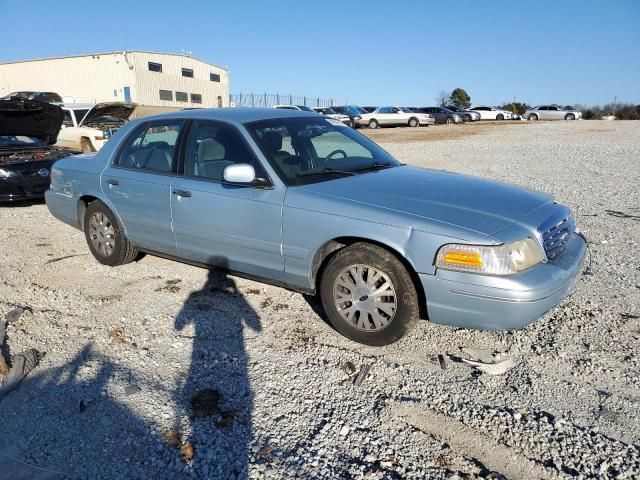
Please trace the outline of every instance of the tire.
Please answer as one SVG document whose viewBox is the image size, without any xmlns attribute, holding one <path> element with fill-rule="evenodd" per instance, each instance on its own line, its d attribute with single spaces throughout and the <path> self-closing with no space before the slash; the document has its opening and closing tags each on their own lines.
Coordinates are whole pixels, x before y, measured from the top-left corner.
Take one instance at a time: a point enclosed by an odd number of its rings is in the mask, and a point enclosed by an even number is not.
<svg viewBox="0 0 640 480">
<path fill-rule="evenodd" d="M 502 121 L 503 119 L 504 121 L 504 116 L 503 114 L 499 114 L 496 116 L 496 120 Z"/>
<path fill-rule="evenodd" d="M 320 282 L 320 298 L 329 321 L 338 332 L 355 342 L 375 346 L 388 345 L 398 340 L 414 327 L 419 317 L 419 301 L 417 292 L 411 276 L 405 266 L 390 252 L 376 245 L 360 242 L 341 249 L 331 257 L 324 270 Z M 370 275 L 375 275 L 376 279 L 371 286 L 365 282 L 371 279 Z M 387 289 L 372 295 L 374 291 L 387 285 Z M 351 291 L 341 285 L 354 288 Z M 384 310 L 377 305 L 385 304 Z M 359 283 L 354 282 L 355 278 L 359 278 Z"/>
<path fill-rule="evenodd" d="M 418 127 L 419 125 L 419 121 L 415 117 L 411 117 L 413 118 L 410 118 L 408 123 L 409 127 Z"/>
<path fill-rule="evenodd" d="M 469 114 L 468 113 L 465 117 L 465 121 L 470 122 L 473 120 L 471 115 Z"/>
<path fill-rule="evenodd" d="M 571 113 L 570 113 L 565 116 L 565 120 L 575 120 L 575 115 Z"/>
<path fill-rule="evenodd" d="M 451 117 L 447 117 L 445 123 L 448 125 L 450 125 L 454 123 L 454 119 Z"/>
<path fill-rule="evenodd" d="M 82 138 L 81 139 L 81 152 L 84 153 L 92 153 L 96 151 L 95 149 L 92 145 L 88 138 L 84 137 Z"/>
<path fill-rule="evenodd" d="M 527 119 L 530 121 L 536 121 L 538 120 L 538 116 L 534 114 L 530 114 Z"/>
<path fill-rule="evenodd" d="M 132 262 L 136 257 L 138 253 L 136 249 L 127 239 L 122 228 L 113 212 L 100 200 L 96 200 L 89 204 L 86 210 L 84 218 L 84 224 L 85 238 L 91 252 L 97 261 L 104 265 L 113 266 L 123 265 Z"/>
<path fill-rule="evenodd" d="M 371 119 L 368 125 L 369 128 L 373 129 L 377 129 L 379 126 L 378 122 L 374 119 Z"/>
</svg>

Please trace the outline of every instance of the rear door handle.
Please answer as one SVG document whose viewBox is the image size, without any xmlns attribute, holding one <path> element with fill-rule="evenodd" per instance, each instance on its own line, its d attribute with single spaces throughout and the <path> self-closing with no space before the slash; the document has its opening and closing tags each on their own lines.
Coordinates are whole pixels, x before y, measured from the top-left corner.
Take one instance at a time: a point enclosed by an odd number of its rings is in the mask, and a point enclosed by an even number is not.
<svg viewBox="0 0 640 480">
<path fill-rule="evenodd" d="M 110 186 L 117 186 L 119 185 L 119 181 L 114 179 L 108 179 L 107 182 Z"/>
<path fill-rule="evenodd" d="M 179 197 L 191 197 L 191 192 L 183 190 L 173 190 L 173 194 Z"/>
</svg>

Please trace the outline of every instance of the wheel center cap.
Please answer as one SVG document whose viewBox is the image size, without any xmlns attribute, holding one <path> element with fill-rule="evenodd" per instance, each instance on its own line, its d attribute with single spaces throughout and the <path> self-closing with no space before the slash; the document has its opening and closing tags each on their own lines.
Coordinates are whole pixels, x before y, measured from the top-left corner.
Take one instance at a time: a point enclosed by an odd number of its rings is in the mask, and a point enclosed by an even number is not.
<svg viewBox="0 0 640 480">
<path fill-rule="evenodd" d="M 370 311 L 374 307 L 375 297 L 370 294 L 372 293 L 365 288 L 358 288 L 354 293 L 353 297 L 355 301 L 356 306 L 361 310 Z"/>
</svg>

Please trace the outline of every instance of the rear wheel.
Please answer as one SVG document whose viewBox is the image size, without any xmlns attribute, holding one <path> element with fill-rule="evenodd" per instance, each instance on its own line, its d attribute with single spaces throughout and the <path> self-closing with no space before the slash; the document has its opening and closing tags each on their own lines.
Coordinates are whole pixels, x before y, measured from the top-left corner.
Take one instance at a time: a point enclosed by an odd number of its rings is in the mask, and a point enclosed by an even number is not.
<svg viewBox="0 0 640 480">
<path fill-rule="evenodd" d="M 369 128 L 373 129 L 377 129 L 379 126 L 378 122 L 374 119 L 372 119 L 371 121 L 370 119 L 369 125 L 368 123 Z"/>
<path fill-rule="evenodd" d="M 454 119 L 451 117 L 447 117 L 445 123 L 448 125 L 450 125 L 454 123 Z"/>
<path fill-rule="evenodd" d="M 503 114 L 499 114 L 496 116 L 496 120 L 500 120 L 500 121 L 504 120 L 504 116 Z"/>
<path fill-rule="evenodd" d="M 419 125 L 419 120 L 413 117 L 409 119 L 408 125 L 411 127 L 418 127 Z"/>
<path fill-rule="evenodd" d="M 81 149 L 82 153 L 90 153 L 95 152 L 95 150 L 91 143 L 89 139 L 85 137 L 84 136 L 81 140 Z"/>
<path fill-rule="evenodd" d="M 395 342 L 414 327 L 419 317 L 418 295 L 410 275 L 405 266 L 390 252 L 380 247 L 366 243 L 356 243 L 338 251 L 329 261 L 323 273 L 320 284 L 320 297 L 329 321 L 341 334 L 354 341 L 369 345 L 385 345 Z"/>
<path fill-rule="evenodd" d="M 570 113 L 565 116 L 565 120 L 575 120 L 575 115 L 571 113 Z"/>
<path fill-rule="evenodd" d="M 84 225 L 85 237 L 90 250 L 94 257 L 101 263 L 105 265 L 114 266 L 122 265 L 133 261 L 137 255 L 137 251 L 133 245 L 129 242 L 125 236 L 122 228 L 113 212 L 100 200 L 95 200 L 87 207 L 84 218 Z"/>
<path fill-rule="evenodd" d="M 469 122 L 472 121 L 472 116 L 470 114 L 466 114 L 465 116 L 465 120 Z"/>
<path fill-rule="evenodd" d="M 531 121 L 536 121 L 538 120 L 538 116 L 534 114 L 530 114 L 528 117 L 528 120 Z"/>
</svg>

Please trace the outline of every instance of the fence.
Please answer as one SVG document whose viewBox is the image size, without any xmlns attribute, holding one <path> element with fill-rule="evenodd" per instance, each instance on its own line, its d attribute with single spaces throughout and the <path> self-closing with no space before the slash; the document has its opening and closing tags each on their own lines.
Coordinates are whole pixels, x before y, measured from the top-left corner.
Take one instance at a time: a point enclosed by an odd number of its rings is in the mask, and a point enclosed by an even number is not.
<svg viewBox="0 0 640 480">
<path fill-rule="evenodd" d="M 335 99 L 323 99 L 316 97 L 298 96 L 294 95 L 270 94 L 264 93 L 260 94 L 248 93 L 230 94 L 230 105 L 238 107 L 240 106 L 249 107 L 262 107 L 269 108 L 279 104 L 298 105 L 302 105 L 310 107 L 326 107 L 338 104 Z"/>
</svg>

